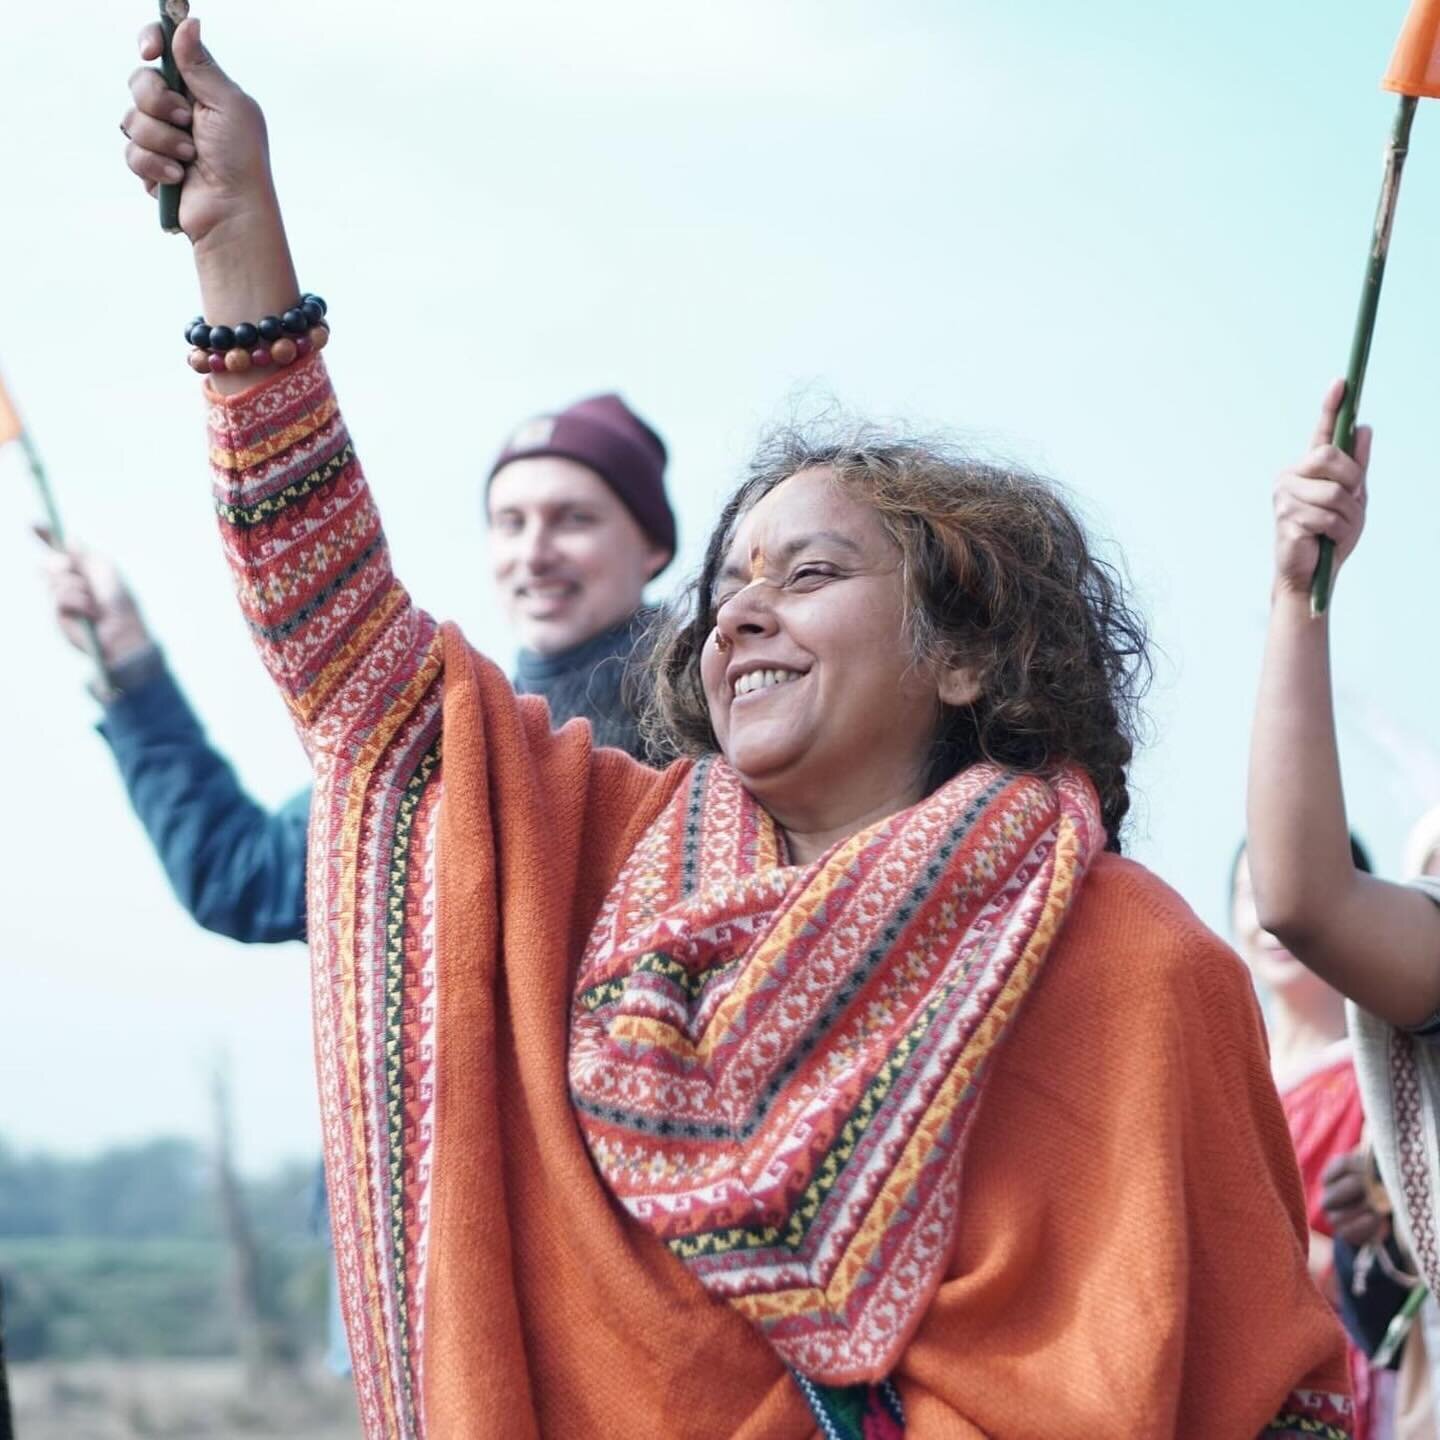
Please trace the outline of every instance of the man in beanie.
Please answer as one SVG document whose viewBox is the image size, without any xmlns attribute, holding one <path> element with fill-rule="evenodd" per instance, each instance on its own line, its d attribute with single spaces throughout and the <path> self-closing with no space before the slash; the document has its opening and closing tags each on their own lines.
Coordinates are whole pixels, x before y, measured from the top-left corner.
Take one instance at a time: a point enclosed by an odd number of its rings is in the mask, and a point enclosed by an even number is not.
<svg viewBox="0 0 1440 1440">
<path fill-rule="evenodd" d="M 614 393 L 587 398 L 557 413 L 529 420 L 513 434 L 489 473 L 487 503 L 493 576 L 521 645 L 515 678 L 516 691 L 545 696 L 556 726 L 577 715 L 590 719 L 597 744 L 615 746 L 647 759 L 635 716 L 626 702 L 625 669 L 650 618 L 642 603 L 644 587 L 674 558 L 677 527 L 663 486 L 667 452 L 659 436 Z"/>
<path fill-rule="evenodd" d="M 515 681 L 517 690 L 546 697 L 556 726 L 578 716 L 591 721 L 597 744 L 617 746 L 642 759 L 664 760 L 646 751 L 623 684 L 630 655 L 646 626 L 643 589 L 672 559 L 677 535 L 664 484 L 666 449 L 657 433 L 613 394 L 594 397 L 522 424 L 499 454 L 486 481 L 493 576 L 522 645 Z M 55 610 L 63 632 L 76 648 L 85 649 L 82 618 L 95 624 L 112 684 L 99 728 L 112 750 L 130 799 L 183 905 L 204 928 L 248 944 L 303 940 L 308 790 L 271 812 L 245 792 L 228 761 L 210 744 L 115 566 L 100 554 L 52 551 L 47 568 Z"/>
</svg>

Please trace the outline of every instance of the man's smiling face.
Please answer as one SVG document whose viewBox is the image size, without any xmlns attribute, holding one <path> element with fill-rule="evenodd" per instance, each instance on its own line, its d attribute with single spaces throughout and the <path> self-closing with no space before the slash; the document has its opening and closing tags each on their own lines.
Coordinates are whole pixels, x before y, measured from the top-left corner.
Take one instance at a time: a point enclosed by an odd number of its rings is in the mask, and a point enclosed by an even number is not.
<svg viewBox="0 0 1440 1440">
<path fill-rule="evenodd" d="M 495 473 L 488 494 L 489 542 L 493 577 L 522 646 L 545 656 L 566 651 L 627 620 L 640 605 L 646 582 L 663 567 L 668 555 L 650 539 L 608 485 L 590 467 L 562 457 L 540 456 L 513 460 Z"/>
</svg>

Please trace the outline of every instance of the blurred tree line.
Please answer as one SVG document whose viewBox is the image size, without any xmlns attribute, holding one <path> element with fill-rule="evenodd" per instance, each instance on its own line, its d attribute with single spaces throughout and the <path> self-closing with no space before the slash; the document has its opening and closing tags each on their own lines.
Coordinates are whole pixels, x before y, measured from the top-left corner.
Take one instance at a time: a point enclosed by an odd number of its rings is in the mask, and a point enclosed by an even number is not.
<svg viewBox="0 0 1440 1440">
<path fill-rule="evenodd" d="M 233 1355 L 244 1349 L 243 1325 L 257 1317 L 237 1313 L 231 1280 L 235 1250 L 217 1190 L 217 1162 L 200 1146 L 184 1139 L 158 1139 L 80 1159 L 20 1153 L 0 1139 L 0 1276 L 5 1292 L 5 1343 L 9 1359 Z M 291 1164 L 262 1179 L 238 1181 L 255 1253 L 253 1307 L 265 1327 L 273 1360 L 293 1359 L 322 1345 L 329 1255 L 316 1227 L 315 1167 Z"/>
</svg>

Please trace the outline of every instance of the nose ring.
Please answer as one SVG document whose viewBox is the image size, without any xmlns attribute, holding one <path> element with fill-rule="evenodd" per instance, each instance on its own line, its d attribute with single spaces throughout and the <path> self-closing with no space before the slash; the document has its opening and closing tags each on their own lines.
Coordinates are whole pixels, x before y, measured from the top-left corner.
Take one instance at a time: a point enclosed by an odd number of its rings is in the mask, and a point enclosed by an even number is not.
<svg viewBox="0 0 1440 1440">
<path fill-rule="evenodd" d="M 715 645 L 717 650 L 721 653 L 727 652 L 731 647 L 731 643 L 727 636 L 721 631 L 717 629 L 715 633 Z"/>
</svg>

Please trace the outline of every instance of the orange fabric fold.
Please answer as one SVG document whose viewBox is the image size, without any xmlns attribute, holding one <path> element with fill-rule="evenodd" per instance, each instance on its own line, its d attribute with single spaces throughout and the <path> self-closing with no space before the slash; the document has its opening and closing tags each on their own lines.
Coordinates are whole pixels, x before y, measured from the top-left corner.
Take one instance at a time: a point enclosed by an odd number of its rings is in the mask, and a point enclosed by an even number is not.
<svg viewBox="0 0 1440 1440">
<path fill-rule="evenodd" d="M 948 1274 L 896 1371 L 911 1436 L 1055 1440 L 1102 1435 L 1209 1440 L 1260 1435 L 1296 1390 L 1347 1392 L 1342 1333 L 1306 1273 L 1304 1204 L 1288 1134 L 1268 1069 L 1258 1012 L 1240 964 L 1158 880 L 1136 865 L 1108 855 L 1098 860 L 980 1100 Z M 729 1307 L 713 1302 L 658 1239 L 629 1223 L 598 1181 L 571 1110 L 566 1077 L 567 1019 L 575 966 L 588 929 L 630 850 L 687 772 L 650 773 L 616 751 L 592 751 L 585 726 L 549 733 L 544 706 L 515 698 L 499 673 L 449 629 L 444 638 L 444 791 L 436 843 L 439 966 L 431 1216 L 421 1374 L 427 1440 L 664 1435 L 675 1440 L 809 1440 L 817 1431 L 797 1388 L 765 1340 Z"/>
<path fill-rule="evenodd" d="M 1382 88 L 1399 94 L 1420 97 L 1440 98 L 1440 0 L 1414 0 L 1400 35 L 1388 69 L 1381 83 Z"/>
</svg>

